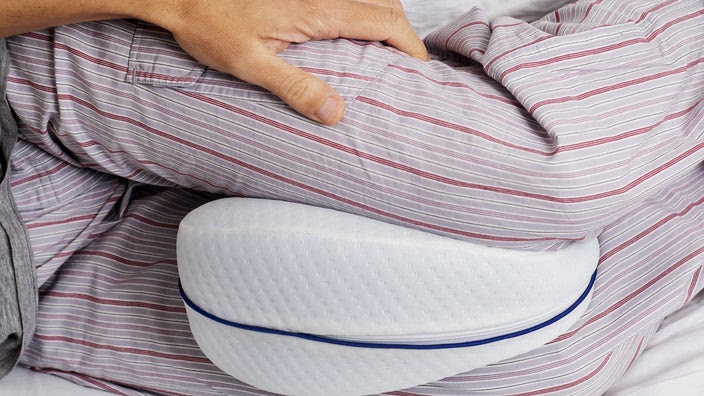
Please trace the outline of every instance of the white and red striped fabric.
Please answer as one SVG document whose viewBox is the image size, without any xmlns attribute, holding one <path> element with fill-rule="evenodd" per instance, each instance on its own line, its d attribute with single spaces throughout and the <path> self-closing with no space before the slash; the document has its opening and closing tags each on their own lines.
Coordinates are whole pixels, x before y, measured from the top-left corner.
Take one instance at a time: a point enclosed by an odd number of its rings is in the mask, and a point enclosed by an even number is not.
<svg viewBox="0 0 704 396">
<path fill-rule="evenodd" d="M 22 361 L 27 365 L 62 373 L 79 381 L 126 394 L 263 394 L 219 372 L 199 351 L 191 337 L 176 288 L 175 231 L 182 215 L 219 194 L 278 198 L 338 209 L 488 245 L 527 249 L 556 249 L 571 241 L 598 234 L 602 252 L 593 302 L 581 322 L 571 331 L 529 355 L 393 395 L 532 394 L 598 394 L 620 377 L 643 349 L 664 316 L 685 304 L 704 284 L 700 276 L 704 258 L 704 1 L 592 0 L 570 4 L 532 24 L 501 17 L 490 24 L 482 10 L 476 8 L 426 39 L 437 59 L 426 64 L 378 44 L 343 40 L 309 43 L 290 48 L 281 56 L 330 82 L 348 103 L 344 120 L 333 128 L 304 121 L 270 94 L 198 64 L 180 50 L 165 31 L 135 21 L 115 21 L 66 26 L 10 38 L 11 68 L 7 96 L 22 122 L 23 139 L 13 155 L 13 190 L 29 230 L 43 286 L 36 338 Z"/>
</svg>

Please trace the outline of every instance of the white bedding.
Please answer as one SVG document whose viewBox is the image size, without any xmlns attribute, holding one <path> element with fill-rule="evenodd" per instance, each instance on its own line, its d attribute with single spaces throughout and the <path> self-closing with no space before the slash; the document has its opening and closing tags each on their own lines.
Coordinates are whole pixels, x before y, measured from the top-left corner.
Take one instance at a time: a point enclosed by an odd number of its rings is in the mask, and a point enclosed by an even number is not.
<svg viewBox="0 0 704 396">
<path fill-rule="evenodd" d="M 704 385 L 704 301 L 704 293 L 700 295 L 683 308 L 666 319 L 650 345 L 646 346 L 642 356 L 636 360 L 626 375 L 607 393 L 611 396 L 640 395 L 688 395 L 699 394 Z M 483 0 L 402 0 L 412 23 L 420 35 L 424 36 L 437 26 L 453 19 L 458 13 L 466 11 L 473 5 L 479 5 L 486 9 L 490 16 L 508 14 L 525 19 L 532 19 L 564 4 L 568 0 L 505 0 L 501 1 Z M 0 381 L 0 395 L 32 396 L 37 395 L 79 396 L 106 395 L 104 391 L 85 388 L 54 376 L 35 372 L 22 368 L 16 368 L 10 375 Z"/>
<path fill-rule="evenodd" d="M 16 367 L 8 376 L 0 380 L 0 395 L 15 396 L 41 396 L 45 395 L 64 396 L 103 396 L 111 394 L 101 390 L 84 387 L 58 377 L 51 375 L 35 372 L 22 367 Z"/>
<path fill-rule="evenodd" d="M 423 37 L 438 27 L 450 22 L 474 6 L 478 6 L 486 11 L 491 20 L 499 16 L 509 15 L 524 20 L 535 20 L 571 1 L 569 0 L 440 0 L 401 0 L 409 20 L 418 34 Z"/>
<path fill-rule="evenodd" d="M 630 395 L 647 396 L 670 395 L 700 395 L 704 386 L 704 342 L 704 293 L 701 293 L 686 306 L 666 319 L 661 326 L 648 347 L 622 379 L 607 392 L 607 396 L 625 396 Z"/>
</svg>

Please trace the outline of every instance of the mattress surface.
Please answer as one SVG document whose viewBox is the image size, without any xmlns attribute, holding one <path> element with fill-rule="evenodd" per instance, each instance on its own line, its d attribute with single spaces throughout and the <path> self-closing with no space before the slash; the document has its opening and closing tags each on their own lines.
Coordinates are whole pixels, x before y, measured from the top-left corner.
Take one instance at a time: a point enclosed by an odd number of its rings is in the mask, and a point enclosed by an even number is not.
<svg viewBox="0 0 704 396">
<path fill-rule="evenodd" d="M 336 211 L 280 201 L 228 198 L 204 205 L 189 214 L 180 225 L 178 240 L 179 272 L 192 330 L 203 351 L 226 372 L 261 388 L 287 394 L 364 394 L 408 387 L 498 361 L 528 351 L 552 339 L 574 322 L 588 303 L 600 251 L 595 240 L 575 242 L 567 248 L 556 252 L 528 252 L 484 247 Z M 284 363 L 303 372 L 285 379 L 265 367 Z"/>
</svg>

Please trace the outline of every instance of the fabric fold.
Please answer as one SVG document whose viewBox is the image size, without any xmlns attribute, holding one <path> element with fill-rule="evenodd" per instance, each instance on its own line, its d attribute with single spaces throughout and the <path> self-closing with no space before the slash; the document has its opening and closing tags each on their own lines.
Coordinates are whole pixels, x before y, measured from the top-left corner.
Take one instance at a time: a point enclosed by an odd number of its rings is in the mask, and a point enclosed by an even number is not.
<svg viewBox="0 0 704 396">
<path fill-rule="evenodd" d="M 17 363 L 24 348 L 31 339 L 35 328 L 37 305 L 37 290 L 31 253 L 25 228 L 18 215 L 14 200 L 10 192 L 9 179 L 9 156 L 18 136 L 14 119 L 5 98 L 7 71 L 6 49 L 4 40 L 0 40 L 0 148 L 0 202 L 10 203 L 0 205 L 0 379 L 7 374 Z"/>
</svg>

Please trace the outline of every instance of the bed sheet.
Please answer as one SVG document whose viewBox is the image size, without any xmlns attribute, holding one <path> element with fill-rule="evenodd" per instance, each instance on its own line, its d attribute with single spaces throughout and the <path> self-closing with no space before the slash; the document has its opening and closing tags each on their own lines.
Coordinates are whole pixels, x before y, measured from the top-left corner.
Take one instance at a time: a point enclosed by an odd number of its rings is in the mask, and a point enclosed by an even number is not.
<svg viewBox="0 0 704 396">
<path fill-rule="evenodd" d="M 21 367 L 16 367 L 8 376 L 0 380 L 0 395 L 15 396 L 40 396 L 44 395 L 63 396 L 104 396 L 112 394 L 105 391 L 97 389 L 85 387 L 61 378 L 51 375 L 33 371 L 29 369 Z"/>
<path fill-rule="evenodd" d="M 490 20 L 500 16 L 507 15 L 527 21 L 535 20 L 573 0 L 504 0 L 500 1 L 492 0 L 401 0 L 409 20 L 419 36 L 424 37 L 434 30 L 456 19 L 460 15 L 475 6 L 479 7 L 486 11 Z"/>
<path fill-rule="evenodd" d="M 648 347 L 621 380 L 610 389 L 606 396 L 627 396 L 631 395 L 646 396 L 671 395 L 700 395 L 704 386 L 704 292 L 700 294 L 682 309 L 666 318 Z"/>
</svg>

